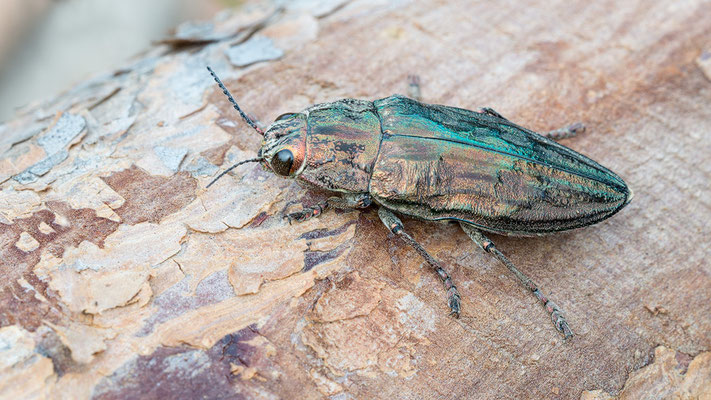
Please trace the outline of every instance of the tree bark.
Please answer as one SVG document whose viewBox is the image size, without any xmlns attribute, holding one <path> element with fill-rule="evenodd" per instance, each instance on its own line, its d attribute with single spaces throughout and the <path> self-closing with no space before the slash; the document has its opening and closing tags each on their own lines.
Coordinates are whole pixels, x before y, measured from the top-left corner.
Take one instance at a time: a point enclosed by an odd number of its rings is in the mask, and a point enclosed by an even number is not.
<svg viewBox="0 0 711 400">
<path fill-rule="evenodd" d="M 270 2 L 253 3 L 216 18 L 209 31 L 187 24 L 138 59 L 39 104 L 29 106 L 0 128 L 0 276 L 0 398 L 54 398 L 435 398 L 703 398 L 711 393 L 711 268 L 708 262 L 711 212 L 711 33 L 709 1 L 590 3 L 585 1 L 504 3 L 457 1 L 440 2 L 314 1 L 295 2 L 280 10 Z M 406 92 L 408 74 L 420 76 L 424 101 L 472 109 L 489 106 L 515 122 L 541 132 L 583 120 L 588 132 L 561 142 L 618 172 L 635 191 L 634 201 L 615 217 L 591 227 L 551 236 L 530 238 L 491 236 L 500 249 L 557 301 L 577 335 L 564 343 L 539 304 L 496 259 L 478 249 L 457 225 L 404 220 L 406 230 L 443 264 L 462 294 L 462 317 L 449 317 L 444 288 L 422 259 L 398 238 L 389 234 L 373 210 L 326 213 L 307 222 L 290 224 L 281 215 L 325 198 L 251 164 L 243 165 L 208 189 L 204 187 L 221 169 L 255 155 L 262 139 L 238 117 L 204 68 L 211 64 L 246 111 L 266 126 L 280 114 L 345 97 L 375 99 Z"/>
</svg>

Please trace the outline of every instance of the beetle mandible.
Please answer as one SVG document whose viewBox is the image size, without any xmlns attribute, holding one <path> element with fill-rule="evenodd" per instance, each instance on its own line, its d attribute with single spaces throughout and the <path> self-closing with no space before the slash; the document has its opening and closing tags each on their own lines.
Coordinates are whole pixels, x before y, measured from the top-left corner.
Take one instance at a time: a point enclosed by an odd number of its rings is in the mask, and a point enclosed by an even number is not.
<svg viewBox="0 0 711 400">
<path fill-rule="evenodd" d="M 453 316 L 458 317 L 460 312 L 460 294 L 446 271 L 404 228 L 396 213 L 427 221 L 456 221 L 477 245 L 501 261 L 540 302 L 549 314 L 556 329 L 568 340 L 573 335 L 562 310 L 505 256 L 483 232 L 519 236 L 541 235 L 583 227 L 602 221 L 620 210 L 632 200 L 632 191 L 618 175 L 594 161 L 552 140 L 573 135 L 584 128 L 578 124 L 541 135 L 511 122 L 489 107 L 474 111 L 447 106 L 426 104 L 412 98 L 396 95 L 373 101 L 346 99 L 312 106 L 299 113 L 282 114 L 265 130 L 260 129 L 241 109 L 212 69 L 207 68 L 233 106 L 247 123 L 264 137 L 256 158 L 238 162 L 217 176 L 207 187 L 236 167 L 247 162 L 258 162 L 279 176 L 290 178 L 307 187 L 324 190 L 334 195 L 321 203 L 286 216 L 290 220 L 302 221 L 319 215 L 327 208 L 365 208 L 374 204 L 378 206 L 378 215 L 387 228 L 415 249 L 435 271 L 446 287 L 448 305 Z M 411 88 L 418 92 L 418 83 L 411 80 Z"/>
</svg>

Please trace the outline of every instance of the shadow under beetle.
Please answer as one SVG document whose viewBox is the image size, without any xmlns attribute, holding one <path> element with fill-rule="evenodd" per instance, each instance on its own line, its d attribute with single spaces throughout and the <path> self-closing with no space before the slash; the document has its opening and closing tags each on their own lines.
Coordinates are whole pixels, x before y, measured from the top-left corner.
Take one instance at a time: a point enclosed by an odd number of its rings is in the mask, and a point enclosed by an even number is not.
<svg viewBox="0 0 711 400">
<path fill-rule="evenodd" d="M 560 308 L 545 296 L 536 284 L 514 266 L 482 232 L 519 236 L 542 235 L 591 225 L 612 216 L 630 202 L 633 193 L 618 175 L 594 161 L 552 140 L 571 136 L 585 128 L 580 123 L 542 135 L 514 124 L 490 108 L 473 111 L 447 106 L 425 104 L 413 99 L 397 95 L 373 101 L 347 99 L 312 106 L 301 112 L 280 115 L 264 132 L 242 111 L 215 73 L 208 67 L 211 74 L 231 103 L 249 125 L 264 137 L 256 158 L 239 162 L 216 177 L 208 187 L 233 168 L 248 162 L 258 162 L 278 175 L 295 179 L 302 185 L 330 192 L 333 196 L 319 204 L 285 216 L 291 220 L 302 221 L 319 215 L 327 208 L 365 208 L 374 204 L 378 206 L 378 215 L 387 228 L 415 249 L 436 272 L 446 287 L 448 304 L 453 316 L 458 317 L 460 312 L 460 296 L 450 277 L 436 260 L 408 233 L 395 213 L 430 221 L 457 221 L 466 233 L 478 246 L 501 261 L 542 304 L 550 315 L 555 328 L 567 339 L 574 336 Z M 419 94 L 419 83 L 411 78 L 410 90 Z"/>
</svg>

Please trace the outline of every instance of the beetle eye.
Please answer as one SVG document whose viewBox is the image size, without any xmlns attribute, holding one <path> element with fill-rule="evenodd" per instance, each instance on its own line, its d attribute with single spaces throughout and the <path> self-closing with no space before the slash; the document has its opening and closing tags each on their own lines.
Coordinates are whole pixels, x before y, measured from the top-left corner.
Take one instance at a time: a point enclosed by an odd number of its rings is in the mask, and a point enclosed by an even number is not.
<svg viewBox="0 0 711 400">
<path fill-rule="evenodd" d="M 293 116 L 295 114 L 293 113 L 284 113 L 286 114 L 282 114 L 275 119 L 275 122 L 287 119 Z"/>
<path fill-rule="evenodd" d="M 274 156 L 271 161 L 271 166 L 275 173 L 282 176 L 288 176 L 290 172 L 292 166 L 293 160 L 293 155 L 291 151 L 287 149 L 283 149 L 278 152 Z"/>
</svg>

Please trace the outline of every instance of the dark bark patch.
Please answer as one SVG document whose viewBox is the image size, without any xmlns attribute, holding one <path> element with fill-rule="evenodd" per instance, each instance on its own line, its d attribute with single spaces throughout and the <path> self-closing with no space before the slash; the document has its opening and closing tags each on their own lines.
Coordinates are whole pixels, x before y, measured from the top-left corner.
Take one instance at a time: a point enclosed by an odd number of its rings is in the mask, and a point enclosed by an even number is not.
<svg viewBox="0 0 711 400">
<path fill-rule="evenodd" d="M 132 225 L 147 221 L 157 223 L 166 216 L 176 212 L 194 200 L 196 195 L 197 182 L 186 172 L 180 172 L 170 177 L 154 176 L 134 165 L 130 168 L 116 173 L 110 176 L 102 178 L 108 185 L 125 199 L 125 203 L 119 208 L 115 210 L 125 223 Z"/>
<path fill-rule="evenodd" d="M 229 142 L 224 144 L 204 151 L 199 154 L 204 157 L 211 163 L 215 165 L 221 165 L 224 161 L 225 156 L 227 152 L 233 143 Z"/>
<path fill-rule="evenodd" d="M 151 354 L 139 357 L 125 364 L 97 385 L 92 398 L 105 400 L 141 398 L 158 399 L 231 399 L 252 398 L 250 387 L 253 383 L 241 379 L 231 371 L 234 366 L 246 367 L 256 365 L 262 365 L 265 355 L 263 350 L 247 343 L 258 334 L 252 326 L 225 336 L 209 349 L 203 350 L 186 347 L 160 347 Z"/>
<path fill-rule="evenodd" d="M 335 248 L 329 251 L 324 252 L 320 251 L 306 251 L 304 255 L 304 266 L 301 272 L 307 272 L 309 271 L 318 265 L 332 260 L 342 255 L 345 250 L 350 247 L 350 243 L 343 243 Z"/>
<path fill-rule="evenodd" d="M 4 304 L 0 311 L 0 326 L 17 324 L 32 332 L 45 320 L 56 322 L 61 314 L 60 307 L 55 294 L 51 292 L 47 284 L 36 277 L 32 269 L 39 261 L 43 252 L 48 252 L 57 257 L 62 257 L 66 248 L 78 246 L 81 242 L 87 240 L 103 248 L 104 239 L 116 230 L 119 224 L 106 218 L 98 217 L 95 210 L 86 208 L 74 209 L 64 202 L 54 201 L 46 204 L 49 209 L 40 210 L 28 217 L 15 219 L 11 225 L 0 224 L 0 268 L 3 278 L 0 282 L 0 304 Z M 29 234 L 38 244 L 36 248 L 26 251 L 15 246 L 23 232 Z M 36 298 L 36 293 L 46 298 L 48 302 L 41 301 Z M 17 281 L 24 277 L 25 285 Z M 47 226 L 52 229 L 42 229 L 40 225 Z"/>
<path fill-rule="evenodd" d="M 142 337 L 149 335 L 153 330 L 156 325 L 177 317 L 188 311 L 218 303 L 234 296 L 234 290 L 230 284 L 227 275 L 227 270 L 220 270 L 209 275 L 198 284 L 194 296 L 190 293 L 188 277 L 184 279 L 159 295 L 153 298 L 153 305 L 158 310 L 148 318 L 143 328 L 136 336 Z"/>
<path fill-rule="evenodd" d="M 103 379 L 95 388 L 92 398 L 105 400 L 116 399 L 237 399 L 244 398 L 233 389 L 229 364 L 210 358 L 206 352 L 186 347 L 160 347 L 150 355 L 140 356 L 134 360 L 125 364 L 110 376 Z"/>
</svg>

